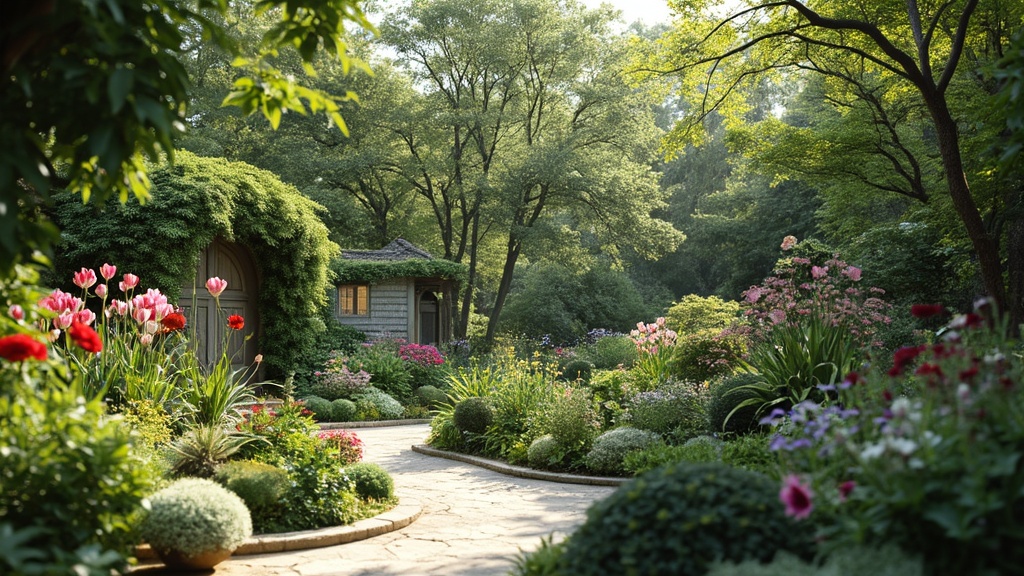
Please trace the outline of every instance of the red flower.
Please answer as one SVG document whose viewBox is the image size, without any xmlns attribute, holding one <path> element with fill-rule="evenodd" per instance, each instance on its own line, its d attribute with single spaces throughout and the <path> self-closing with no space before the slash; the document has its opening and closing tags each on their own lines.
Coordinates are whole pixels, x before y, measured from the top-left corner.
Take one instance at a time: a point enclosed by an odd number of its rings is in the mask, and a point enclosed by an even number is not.
<svg viewBox="0 0 1024 576">
<path fill-rule="evenodd" d="M 236 330 L 243 330 L 245 322 L 243 317 L 239 315 L 232 315 L 227 318 L 228 325 L 231 329 Z"/>
<path fill-rule="evenodd" d="M 854 489 L 856 486 L 856 482 L 852 480 L 848 480 L 840 484 L 839 489 L 839 497 L 841 502 L 845 502 L 849 495 Z"/>
<path fill-rule="evenodd" d="M 938 315 L 944 314 L 945 310 L 943 306 L 939 304 L 916 304 L 911 306 L 911 315 L 917 318 L 927 318 Z"/>
<path fill-rule="evenodd" d="M 893 367 L 889 370 L 889 375 L 895 377 L 900 375 L 908 365 L 920 354 L 925 350 L 925 345 L 899 348 L 893 355 Z"/>
<path fill-rule="evenodd" d="M 103 346 L 100 338 L 96 331 L 89 326 L 75 320 L 68 331 L 71 338 L 78 346 L 90 353 L 97 353 L 101 351 Z"/>
<path fill-rule="evenodd" d="M 16 362 L 23 361 L 29 358 L 34 358 L 41 361 L 46 360 L 47 356 L 47 350 L 46 345 L 24 334 L 15 334 L 0 338 L 0 357 L 12 362 Z"/>
<path fill-rule="evenodd" d="M 168 331 L 176 331 L 184 328 L 186 324 L 186 319 L 182 313 L 174 312 L 164 317 L 161 321 L 162 326 Z"/>
</svg>

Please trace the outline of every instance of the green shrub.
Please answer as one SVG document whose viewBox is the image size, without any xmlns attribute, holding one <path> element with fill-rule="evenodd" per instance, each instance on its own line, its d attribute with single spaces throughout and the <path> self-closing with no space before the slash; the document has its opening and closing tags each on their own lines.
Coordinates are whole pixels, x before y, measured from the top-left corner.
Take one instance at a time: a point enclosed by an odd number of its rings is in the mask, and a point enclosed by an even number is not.
<svg viewBox="0 0 1024 576">
<path fill-rule="evenodd" d="M 390 474 L 379 465 L 372 463 L 362 462 L 345 467 L 345 471 L 349 478 L 354 483 L 356 493 L 363 499 L 371 499 L 380 501 L 389 500 L 394 497 L 394 482 Z"/>
<path fill-rule="evenodd" d="M 350 422 L 355 420 L 357 415 L 357 407 L 355 403 L 347 399 L 338 399 L 331 402 L 331 420 L 334 422 Z"/>
<path fill-rule="evenodd" d="M 604 370 L 613 370 L 620 367 L 629 368 L 634 364 L 637 358 L 637 347 L 627 335 L 613 335 L 599 338 L 592 344 L 586 347 L 584 353 L 584 358 L 592 363 L 595 369 Z"/>
<path fill-rule="evenodd" d="M 326 422 L 333 421 L 333 406 L 331 401 L 319 396 L 308 396 L 302 399 L 306 409 L 310 411 L 315 421 L 322 422 Z"/>
<path fill-rule="evenodd" d="M 528 461 L 531 467 L 538 468 L 549 468 L 558 465 L 562 460 L 564 451 L 555 438 L 550 433 L 537 438 L 530 444 L 527 454 Z"/>
<path fill-rule="evenodd" d="M 675 434 L 678 438 L 683 439 L 699 434 L 707 429 L 706 408 L 708 395 L 706 387 L 699 383 L 671 383 L 654 390 L 635 394 L 628 399 L 628 422 L 634 427 L 664 435 Z"/>
<path fill-rule="evenodd" d="M 590 451 L 585 458 L 585 463 L 587 467 L 596 472 L 606 474 L 620 474 L 624 471 L 622 467 L 623 459 L 630 453 L 644 449 L 653 444 L 662 443 L 659 434 L 630 427 L 623 427 L 605 432 L 596 438 Z"/>
<path fill-rule="evenodd" d="M 690 576 L 704 575 L 714 560 L 741 561 L 748 560 L 769 561 L 780 549 L 805 554 L 813 548 L 810 527 L 787 519 L 778 500 L 778 485 L 762 475 L 717 464 L 690 464 L 683 463 L 658 468 L 628 482 L 605 499 L 597 502 L 587 511 L 587 521 L 568 539 L 560 563 L 561 573 L 577 576 L 616 574 L 680 574 Z"/>
<path fill-rule="evenodd" d="M 341 324 L 334 315 L 334 306 L 329 303 L 320 307 L 319 316 L 327 330 L 316 339 L 313 346 L 297 360 L 295 367 L 294 382 L 296 395 L 301 397 L 316 393 L 311 388 L 315 378 L 315 372 L 323 370 L 325 363 L 333 356 L 342 356 L 354 353 L 366 339 L 366 335 L 355 328 L 347 325 Z"/>
<path fill-rule="evenodd" d="M 410 397 L 412 390 L 412 377 L 408 364 L 398 356 L 398 347 L 390 341 L 374 342 L 372 346 L 362 348 L 352 357 L 350 368 L 354 370 L 354 364 L 360 365 L 361 369 L 371 374 L 370 384 L 374 387 L 397 399 L 405 399 Z"/>
<path fill-rule="evenodd" d="M 268 449 L 257 453 L 256 459 L 288 471 L 291 487 L 284 495 L 282 506 L 283 514 L 274 520 L 269 531 L 274 532 L 302 530 L 346 524 L 353 521 L 358 504 L 350 481 L 339 464 L 337 448 L 323 442 L 308 432 L 295 431 L 280 438 Z"/>
<path fill-rule="evenodd" d="M 250 512 L 254 532 L 258 534 L 267 532 L 276 520 L 284 511 L 281 505 L 285 494 L 290 487 L 290 480 L 287 471 L 268 464 L 254 461 L 233 461 L 220 465 L 213 479 L 241 498 Z"/>
<path fill-rule="evenodd" d="M 430 385 L 426 385 L 418 388 L 414 391 L 414 395 L 422 405 L 432 409 L 437 407 L 448 400 L 447 394 L 435 386 Z"/>
<path fill-rule="evenodd" d="M 724 444 L 722 441 L 709 436 L 698 436 L 687 440 L 684 444 L 675 446 L 653 445 L 646 449 L 634 452 L 625 456 L 623 462 L 623 469 L 627 472 L 633 474 L 640 474 L 667 464 L 673 464 L 682 462 L 697 463 L 720 462 Z"/>
<path fill-rule="evenodd" d="M 187 556 L 193 556 L 212 551 L 237 548 L 253 533 L 249 511 L 242 499 L 222 486 L 210 480 L 195 478 L 186 478 L 177 481 L 149 497 L 150 508 L 139 524 L 139 535 L 158 552 L 177 551 Z"/>
<path fill-rule="evenodd" d="M 550 434 L 564 450 L 570 461 L 570 465 L 582 459 L 589 450 L 600 428 L 600 421 L 588 388 L 568 386 L 562 389 L 556 389 L 550 399 L 541 405 L 531 426 L 531 431 L 535 434 Z"/>
<path fill-rule="evenodd" d="M 458 430 L 465 433 L 482 435 L 494 421 L 494 412 L 489 402 L 484 397 L 472 397 L 459 402 L 455 407 L 453 415 L 453 421 Z"/>
<path fill-rule="evenodd" d="M 515 561 L 515 565 L 511 573 L 514 576 L 559 576 L 558 565 L 564 549 L 564 541 L 554 544 L 552 536 L 542 538 L 540 547 L 532 552 L 526 553 L 521 551 Z"/>
<path fill-rule="evenodd" d="M 721 457 L 723 462 L 732 466 L 762 473 L 771 477 L 777 477 L 779 473 L 778 469 L 779 463 L 775 453 L 770 448 L 771 436 L 766 434 L 751 434 L 727 440 L 721 450 Z"/>
<path fill-rule="evenodd" d="M 893 544 L 881 547 L 854 546 L 837 549 L 827 556 L 822 564 L 810 563 L 786 552 L 781 552 L 770 562 L 766 564 L 754 561 L 735 563 L 717 562 L 711 566 L 707 576 L 922 576 L 924 572 L 921 558 L 910 556 Z"/>
<path fill-rule="evenodd" d="M 28 386 L 23 379 L 30 369 L 0 362 L 0 396 L 0 463 L 0 573 L 51 574 L 87 573 L 91 575 L 110 574 L 125 567 L 135 542 L 127 519 L 138 508 L 153 481 L 152 470 L 133 452 L 129 427 L 109 416 L 100 400 L 85 401 L 78 385 L 69 386 L 53 377 L 53 382 L 40 378 L 40 391 Z"/>
<path fill-rule="evenodd" d="M 710 431 L 737 434 L 746 434 L 758 428 L 757 405 L 747 405 L 732 413 L 735 408 L 745 401 L 758 397 L 757 392 L 743 387 L 755 383 L 760 378 L 756 375 L 745 373 L 741 373 L 726 378 L 711 386 L 710 399 L 708 405 L 708 423 Z"/>
<path fill-rule="evenodd" d="M 401 419 L 404 414 L 404 409 L 400 402 L 384 391 L 371 386 L 365 391 L 357 396 L 357 400 L 370 402 L 375 408 L 379 419 L 390 420 Z"/>
<path fill-rule="evenodd" d="M 356 421 L 372 421 L 381 420 L 381 416 L 377 406 L 374 402 L 367 398 L 359 397 L 355 399 L 356 413 Z"/>
<path fill-rule="evenodd" d="M 683 297 L 669 308 L 666 315 L 667 326 L 678 334 L 682 338 L 693 335 L 706 334 L 716 334 L 728 327 L 741 318 L 741 306 L 739 302 L 733 301 L 725 301 L 716 296 L 702 297 L 695 294 L 690 294 Z"/>
<path fill-rule="evenodd" d="M 561 369 L 561 378 L 570 381 L 579 381 L 585 384 L 590 381 L 594 367 L 592 363 L 586 360 L 578 359 L 569 362 Z"/>
<path fill-rule="evenodd" d="M 591 379 L 587 384 L 591 391 L 601 419 L 603 428 L 613 427 L 622 417 L 625 411 L 622 405 L 624 403 L 625 391 L 628 385 L 629 373 L 624 370 L 617 369 L 615 370 L 598 370 L 593 373 Z"/>
<path fill-rule="evenodd" d="M 737 370 L 739 361 L 747 350 L 747 341 L 745 337 L 736 334 L 726 335 L 715 333 L 704 333 L 680 337 L 673 351 L 670 367 L 672 376 L 678 379 L 699 382 L 706 382 L 732 374 Z"/>
</svg>

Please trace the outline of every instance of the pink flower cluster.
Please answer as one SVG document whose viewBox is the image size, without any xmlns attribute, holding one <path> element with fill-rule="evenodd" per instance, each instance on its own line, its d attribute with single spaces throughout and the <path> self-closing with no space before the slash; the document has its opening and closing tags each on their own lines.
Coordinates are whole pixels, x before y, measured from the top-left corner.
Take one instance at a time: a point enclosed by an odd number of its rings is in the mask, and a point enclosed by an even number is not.
<svg viewBox="0 0 1024 576">
<path fill-rule="evenodd" d="M 677 332 L 666 328 L 666 319 L 663 317 L 658 317 L 654 323 L 646 324 L 642 322 L 637 322 L 637 328 L 630 332 L 630 336 L 642 354 L 656 355 L 661 350 L 667 350 L 676 343 L 677 337 Z"/>
<path fill-rule="evenodd" d="M 337 447 L 339 451 L 339 459 L 345 464 L 353 464 L 362 460 L 363 454 L 363 442 L 354 432 L 346 430 L 323 430 L 316 435 L 322 441 Z"/>
<path fill-rule="evenodd" d="M 399 357 L 403 360 L 424 367 L 428 367 L 440 365 L 444 363 L 444 357 L 434 346 L 417 344 L 407 344 L 399 347 Z"/>
<path fill-rule="evenodd" d="M 776 270 L 776 275 L 765 279 L 761 285 L 752 287 L 743 293 L 747 306 L 746 315 L 760 321 L 754 332 L 765 332 L 775 325 L 799 323 L 802 316 L 817 315 L 828 320 L 835 326 L 845 325 L 866 345 L 872 344 L 872 337 L 878 326 L 891 322 L 887 314 L 891 306 L 878 297 L 885 292 L 875 286 L 862 290 L 857 284 L 861 279 L 861 270 L 835 257 L 819 266 L 805 258 L 793 257 L 791 267 Z"/>
</svg>

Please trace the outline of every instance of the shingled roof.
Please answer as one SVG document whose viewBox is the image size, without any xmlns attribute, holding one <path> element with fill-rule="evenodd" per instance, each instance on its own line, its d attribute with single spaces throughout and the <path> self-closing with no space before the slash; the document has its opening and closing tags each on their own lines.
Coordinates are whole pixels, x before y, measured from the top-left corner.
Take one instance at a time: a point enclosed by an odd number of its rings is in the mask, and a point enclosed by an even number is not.
<svg viewBox="0 0 1024 576">
<path fill-rule="evenodd" d="M 394 262 L 419 259 L 433 260 L 434 258 L 431 254 L 401 238 L 398 238 L 379 250 L 342 250 L 341 257 L 347 260 L 354 260 L 384 262 Z"/>
</svg>

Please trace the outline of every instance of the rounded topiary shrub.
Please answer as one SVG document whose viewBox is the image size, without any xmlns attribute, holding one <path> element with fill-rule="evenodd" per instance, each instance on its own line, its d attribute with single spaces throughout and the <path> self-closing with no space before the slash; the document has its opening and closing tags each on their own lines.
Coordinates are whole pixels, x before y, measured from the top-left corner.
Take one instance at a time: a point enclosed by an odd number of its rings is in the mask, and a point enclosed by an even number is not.
<svg viewBox="0 0 1024 576">
<path fill-rule="evenodd" d="M 531 467 L 538 468 L 545 468 L 550 467 L 560 462 L 563 450 L 556 439 L 552 435 L 548 434 L 537 438 L 530 444 L 527 454 L 528 461 Z"/>
<path fill-rule="evenodd" d="M 421 404 L 430 408 L 434 408 L 448 401 L 448 397 L 446 393 L 434 386 L 430 385 L 426 385 L 418 388 L 414 391 L 414 394 Z"/>
<path fill-rule="evenodd" d="M 590 381 L 594 367 L 592 363 L 585 360 L 577 359 L 569 362 L 561 369 L 561 378 L 570 381 L 580 381 L 587 384 Z"/>
<path fill-rule="evenodd" d="M 740 562 L 746 560 L 768 561 L 781 549 L 803 555 L 812 550 L 812 530 L 809 524 L 796 522 L 787 517 L 778 498 L 779 485 L 762 475 L 717 464 L 694 464 L 680 463 L 654 469 L 624 484 L 609 497 L 594 504 L 587 512 L 587 520 L 568 540 L 560 563 L 561 573 L 577 576 L 617 574 L 701 576 L 706 573 L 710 564 L 716 560 Z"/>
<path fill-rule="evenodd" d="M 759 381 L 759 376 L 745 373 L 728 377 L 712 386 L 708 406 L 708 423 L 711 431 L 743 434 L 756 430 L 759 426 L 757 416 L 758 405 L 750 405 L 739 409 L 729 418 L 729 414 L 740 404 L 746 400 L 759 397 L 755 391 L 741 388 Z"/>
<path fill-rule="evenodd" d="M 243 543 L 253 532 L 250 514 L 243 500 L 235 494 L 212 480 L 192 478 L 178 480 L 149 497 L 150 509 L 143 517 L 139 526 L 139 534 L 153 549 L 162 554 L 175 551 L 187 557 L 220 550 L 233 550 Z"/>
<path fill-rule="evenodd" d="M 453 421 L 456 427 L 464 433 L 483 434 L 492 423 L 494 418 L 493 409 L 484 397 L 472 397 L 459 402 L 454 409 L 453 417 Z"/>
<path fill-rule="evenodd" d="M 333 413 L 331 401 L 318 396 L 307 396 L 303 401 L 306 409 L 312 412 L 312 417 L 317 421 L 332 421 Z"/>
<path fill-rule="evenodd" d="M 585 458 L 585 463 L 589 469 L 599 473 L 610 474 L 620 474 L 624 471 L 622 465 L 625 457 L 631 453 L 661 442 L 661 437 L 655 433 L 630 427 L 622 427 L 604 433 L 596 438 L 590 451 Z"/>
<path fill-rule="evenodd" d="M 250 512 L 254 532 L 261 533 L 268 531 L 272 522 L 283 512 L 281 504 L 284 495 L 291 485 L 287 472 L 272 465 L 253 461 L 233 461 L 220 465 L 213 479 L 241 498 Z"/>
<path fill-rule="evenodd" d="M 356 493 L 363 499 L 386 500 L 394 497 L 394 482 L 389 473 L 377 464 L 363 462 L 346 467 L 345 471 L 350 480 L 354 483 Z"/>
<path fill-rule="evenodd" d="M 365 391 L 357 396 L 357 405 L 359 400 L 371 403 L 376 410 L 379 419 L 388 420 L 401 419 L 404 413 L 404 408 L 400 402 L 385 392 L 370 386 Z"/>
<path fill-rule="evenodd" d="M 357 416 L 357 408 L 355 403 L 347 399 L 339 399 L 331 402 L 331 420 L 335 422 L 350 422 L 355 420 Z"/>
</svg>

